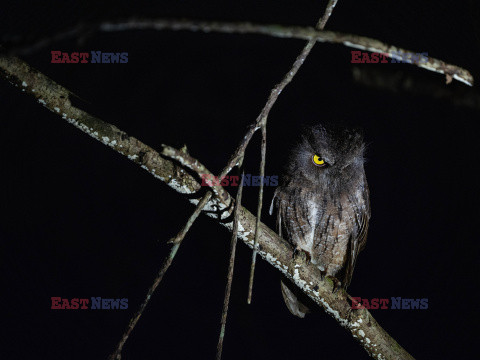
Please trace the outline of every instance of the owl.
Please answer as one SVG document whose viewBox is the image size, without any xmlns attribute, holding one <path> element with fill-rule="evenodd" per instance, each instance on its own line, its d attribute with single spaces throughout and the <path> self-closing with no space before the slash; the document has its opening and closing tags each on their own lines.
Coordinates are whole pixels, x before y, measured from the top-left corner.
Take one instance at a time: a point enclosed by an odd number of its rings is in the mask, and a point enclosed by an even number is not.
<svg viewBox="0 0 480 360">
<path fill-rule="evenodd" d="M 362 135 L 357 131 L 339 126 L 326 126 L 318 125 L 308 129 L 290 155 L 287 167 L 280 186 L 276 189 L 270 209 L 270 215 L 275 205 L 277 212 L 277 230 L 295 249 L 295 253 L 303 253 L 309 262 L 318 267 L 322 275 L 330 277 L 334 282 L 334 289 L 346 289 L 350 282 L 358 254 L 365 246 L 370 215 L 369 192 L 364 169 L 364 153 L 365 147 Z M 284 301 L 292 314 L 303 318 L 308 311 L 307 307 L 298 300 L 298 291 L 283 279 L 281 285 Z"/>
</svg>

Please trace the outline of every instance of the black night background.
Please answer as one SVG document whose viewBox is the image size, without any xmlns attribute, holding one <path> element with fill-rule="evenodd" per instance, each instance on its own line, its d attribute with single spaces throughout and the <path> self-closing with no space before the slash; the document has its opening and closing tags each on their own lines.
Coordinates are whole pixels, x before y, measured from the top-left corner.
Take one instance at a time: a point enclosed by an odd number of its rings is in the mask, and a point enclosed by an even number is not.
<svg viewBox="0 0 480 360">
<path fill-rule="evenodd" d="M 446 86 L 444 76 L 407 64 L 351 64 L 351 49 L 341 45 L 318 43 L 291 84 L 285 89 L 270 113 L 268 124 L 266 175 L 280 175 L 289 150 L 304 125 L 340 120 L 362 127 L 368 144 L 366 172 L 370 188 L 372 213 L 366 249 L 359 256 L 348 293 L 361 298 L 428 298 L 428 310 L 370 310 L 375 318 L 416 359 L 475 359 L 478 336 L 479 213 L 480 95 L 476 83 L 472 88 L 455 80 Z M 2 170 L 0 238 L 1 270 L 1 359 L 105 359 L 113 351 L 131 316 L 137 309 L 170 247 L 166 242 L 177 233 L 194 209 L 183 197 L 132 162 L 77 129 L 2 79 L 0 83 L 1 163 Z M 158 150 L 163 143 L 179 148 L 186 144 L 191 155 L 204 163 L 213 173 L 219 173 L 263 106 L 272 87 L 283 78 L 306 41 L 265 36 L 145 30 L 124 32 L 86 34 L 82 39 L 61 40 L 21 58 L 80 97 L 76 105 Z M 228 264 L 230 233 L 211 219 L 202 215 L 188 234 L 170 268 L 124 348 L 123 359 L 211 359 L 215 356 Z M 289 314 L 281 295 L 278 270 L 258 259 L 252 305 L 246 303 L 251 250 L 239 241 L 222 359 L 369 359 L 366 351 L 321 308 L 301 320 Z M 327 1 L 186 1 L 136 2 L 134 7 L 118 2 L 87 3 L 70 1 L 37 3 L 18 1 L 2 5 L 0 12 L 0 42 L 29 41 L 57 33 L 75 24 L 130 17 L 179 18 L 313 26 L 323 13 Z M 339 1 L 325 29 L 371 37 L 466 68 L 480 83 L 480 8 L 476 1 Z M 128 52 L 127 64 L 51 64 L 51 50 Z M 51 310 L 51 296 L 66 298 L 128 298 L 128 310 Z M 258 175 L 261 136 L 257 132 L 247 151 L 245 172 Z M 359 82 L 359 76 L 412 80 L 406 91 L 393 83 L 388 89 Z M 275 187 L 265 187 L 262 221 L 275 229 L 275 219 L 267 213 Z M 255 213 L 258 187 L 245 187 L 243 205 Z"/>
</svg>

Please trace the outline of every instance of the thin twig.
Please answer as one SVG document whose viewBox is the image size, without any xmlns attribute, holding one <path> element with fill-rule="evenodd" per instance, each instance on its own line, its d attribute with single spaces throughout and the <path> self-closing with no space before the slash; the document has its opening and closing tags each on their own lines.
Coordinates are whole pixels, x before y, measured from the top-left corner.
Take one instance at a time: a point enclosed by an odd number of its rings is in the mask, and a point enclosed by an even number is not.
<svg viewBox="0 0 480 360">
<path fill-rule="evenodd" d="M 252 254 L 252 258 L 250 271 L 248 293 L 247 303 L 251 304 L 254 277 L 256 261 L 259 232 L 258 230 L 260 225 L 261 215 L 263 200 L 263 185 L 265 165 L 266 151 L 266 117 L 262 128 L 261 156 L 260 175 L 261 180 L 258 198 L 257 209 L 257 216 L 255 230 L 254 245 Z"/>
<path fill-rule="evenodd" d="M 166 272 L 172 263 L 175 256 L 184 238 L 184 237 L 195 220 L 201 212 L 206 203 L 210 200 L 211 192 L 208 192 L 198 204 L 195 210 L 188 220 L 183 228 L 171 242 L 173 243 L 172 247 L 168 256 L 164 261 L 159 271 L 147 293 L 145 300 L 143 301 L 138 310 L 132 317 L 127 328 L 124 333 L 113 354 L 108 358 L 111 360 L 121 359 L 121 353 L 124 345 L 143 313 L 153 294 L 163 278 Z"/>
<path fill-rule="evenodd" d="M 146 298 L 137 312 L 133 316 L 118 345 L 115 351 L 110 357 L 112 360 L 120 357 L 122 349 L 130 334 L 133 330 L 142 314 L 155 290 L 163 279 L 163 277 L 170 266 L 183 240 L 193 224 L 205 206 L 212 196 L 212 192 L 208 191 L 196 206 L 195 210 L 177 235 L 168 242 L 173 245 L 169 255 L 164 261 L 158 274 L 148 292 Z M 160 154 L 177 161 L 187 168 L 192 170 L 199 174 L 211 174 L 205 166 L 189 155 L 187 151 L 183 151 L 175 149 L 166 145 L 162 145 L 163 150 Z M 220 186 L 211 185 L 211 188 L 216 196 L 224 200 L 228 200 L 229 194 Z"/>
<path fill-rule="evenodd" d="M 222 355 L 223 344 L 227 317 L 232 284 L 237 241 L 238 231 L 239 217 L 241 206 L 243 183 L 244 175 L 242 171 L 241 179 L 237 193 L 235 203 L 234 221 L 233 226 L 230 250 L 230 256 L 227 280 L 227 285 L 226 285 L 224 301 L 221 320 L 221 327 L 217 349 L 216 360 L 220 360 Z M 241 167 L 241 164 L 238 165 Z"/>
<path fill-rule="evenodd" d="M 293 78 L 303 64 L 316 42 L 316 39 L 310 39 L 307 43 L 295 61 L 290 70 L 285 76 L 281 83 L 277 85 L 275 93 L 272 90 L 272 94 L 277 94 L 277 96 L 267 102 L 267 106 L 262 111 L 262 117 L 260 123 L 262 130 L 261 156 L 260 173 L 260 177 L 262 180 L 259 191 L 257 213 L 257 218 L 255 232 L 255 238 L 250 272 L 248 294 L 247 303 L 251 304 L 255 268 L 256 262 L 258 235 L 258 230 L 261 218 L 262 205 L 263 201 L 263 183 L 265 166 L 266 148 L 266 127 L 268 114 L 276 99 L 280 93 Z M 330 0 L 324 14 L 317 23 L 316 28 L 322 30 L 326 24 L 338 0 Z"/>
<path fill-rule="evenodd" d="M 338 1 L 339 0 L 329 0 L 329 3 L 328 3 L 324 14 L 320 20 L 316 27 L 316 29 L 323 30 L 333 11 Z"/>
<path fill-rule="evenodd" d="M 378 40 L 362 36 L 329 31 L 320 31 L 309 27 L 274 25 L 263 25 L 244 22 L 233 23 L 227 22 L 213 22 L 178 19 L 139 19 L 135 18 L 123 21 L 104 22 L 97 24 L 81 24 L 61 33 L 38 41 L 33 44 L 21 45 L 10 44 L 8 51 L 11 55 L 20 54 L 28 54 L 50 45 L 59 40 L 78 37 L 87 32 L 92 33 L 96 31 L 113 32 L 132 30 L 143 30 L 147 29 L 164 30 L 181 30 L 246 34 L 259 34 L 276 37 L 309 40 L 341 44 L 352 48 L 384 54 L 388 57 L 412 64 L 422 68 L 449 76 L 472 87 L 474 79 L 468 70 L 432 57 L 428 57 L 428 61 L 424 62 L 413 61 L 416 57 L 416 52 L 390 45 Z M 398 53 L 405 56 L 399 57 Z"/>
<path fill-rule="evenodd" d="M 205 166 L 192 157 L 187 153 L 183 151 L 178 150 L 169 146 L 162 144 L 162 155 L 177 161 L 184 166 L 198 174 L 211 177 L 213 176 Z M 217 197 L 219 197 L 225 200 L 228 199 L 229 195 L 227 191 L 223 187 L 218 184 L 214 182 L 206 181 L 205 183 L 207 184 Z"/>
</svg>

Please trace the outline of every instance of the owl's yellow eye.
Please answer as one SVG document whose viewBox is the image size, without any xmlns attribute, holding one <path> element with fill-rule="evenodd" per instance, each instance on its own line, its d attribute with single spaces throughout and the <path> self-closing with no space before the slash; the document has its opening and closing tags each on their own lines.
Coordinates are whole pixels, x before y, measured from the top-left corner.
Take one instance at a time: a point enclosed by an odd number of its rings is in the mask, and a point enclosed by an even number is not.
<svg viewBox="0 0 480 360">
<path fill-rule="evenodd" d="M 326 165 L 325 161 L 319 156 L 316 154 L 314 154 L 312 159 L 314 164 L 317 166 L 322 166 Z"/>
</svg>

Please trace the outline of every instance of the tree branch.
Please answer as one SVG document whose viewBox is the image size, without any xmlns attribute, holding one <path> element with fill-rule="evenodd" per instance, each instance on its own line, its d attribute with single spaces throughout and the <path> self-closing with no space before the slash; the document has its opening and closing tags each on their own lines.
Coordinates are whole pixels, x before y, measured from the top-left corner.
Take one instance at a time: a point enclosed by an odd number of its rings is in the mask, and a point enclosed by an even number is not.
<svg viewBox="0 0 480 360">
<path fill-rule="evenodd" d="M 448 80 L 452 78 L 473 87 L 473 77 L 468 70 L 429 56 L 427 62 L 415 62 L 415 52 L 387 44 L 379 40 L 357 35 L 328 31 L 322 31 L 309 27 L 253 24 L 246 22 L 213 22 L 178 19 L 135 19 L 107 22 L 96 24 L 80 24 L 59 34 L 41 40 L 32 45 L 14 47 L 11 43 L 10 54 L 27 54 L 58 41 L 76 37 L 96 31 L 111 32 L 152 29 L 157 30 L 181 30 L 245 34 L 258 34 L 284 38 L 290 38 L 342 44 L 348 47 L 384 54 L 391 58 L 410 63 L 419 67 L 445 75 Z M 404 54 L 406 58 L 397 55 Z M 330 6 L 327 11 L 331 10 Z"/>
<path fill-rule="evenodd" d="M 163 157 L 149 146 L 130 136 L 116 127 L 101 120 L 72 105 L 69 99 L 70 92 L 24 62 L 17 58 L 0 54 L 0 75 L 29 95 L 33 95 L 42 105 L 92 137 L 132 160 L 155 177 L 168 185 L 176 191 L 183 194 L 189 194 L 189 201 L 196 205 L 199 201 L 201 186 L 195 176 L 185 171 L 181 164 Z M 352 336 L 357 339 L 371 356 L 378 359 L 413 359 L 375 320 L 367 309 L 352 309 L 348 294 L 342 292 L 332 293 L 333 283 L 327 278 L 320 280 L 320 271 L 312 264 L 292 265 L 292 247 L 272 230 L 260 222 L 258 244 L 258 254 L 291 280 L 340 324 L 351 332 Z M 209 216 L 213 217 L 223 226 L 232 232 L 233 222 L 230 217 L 232 200 L 229 194 L 227 199 L 214 195 L 207 203 L 204 209 Z M 239 208 L 238 238 L 253 248 L 256 218 L 246 208 Z"/>
<path fill-rule="evenodd" d="M 457 88 L 444 86 L 439 83 L 438 79 L 428 76 L 424 78 L 410 75 L 400 70 L 395 70 L 378 67 L 373 67 L 364 66 L 360 67 L 352 67 L 353 80 L 358 84 L 379 90 L 392 92 L 396 94 L 405 93 L 417 96 L 423 96 L 428 97 L 458 106 L 468 107 L 476 110 L 480 110 L 480 92 L 474 87 L 459 87 Z"/>
</svg>

